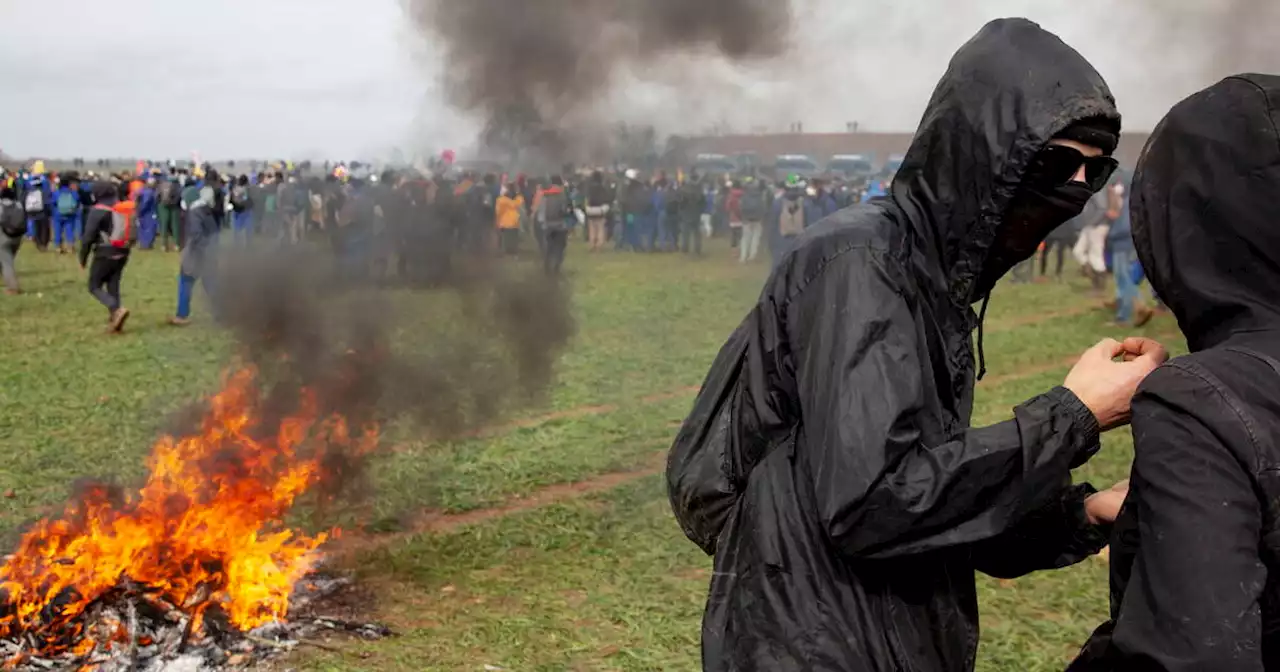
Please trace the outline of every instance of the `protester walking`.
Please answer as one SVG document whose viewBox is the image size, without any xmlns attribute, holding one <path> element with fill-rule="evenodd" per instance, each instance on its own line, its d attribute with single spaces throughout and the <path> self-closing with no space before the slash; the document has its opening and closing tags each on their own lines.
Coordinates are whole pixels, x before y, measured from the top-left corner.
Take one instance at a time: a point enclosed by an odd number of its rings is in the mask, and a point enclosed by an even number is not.
<svg viewBox="0 0 1280 672">
<path fill-rule="evenodd" d="M 1110 186 L 1111 198 L 1118 202 L 1116 209 L 1117 215 L 1108 227 L 1107 245 L 1111 252 L 1111 261 L 1116 287 L 1116 302 L 1115 325 L 1123 327 L 1140 327 L 1145 325 L 1154 314 L 1151 308 L 1139 304 L 1140 289 L 1138 283 L 1137 262 L 1130 224 L 1129 193 L 1125 181 L 1120 179 Z"/>
<path fill-rule="evenodd" d="M 9 295 L 18 295 L 21 291 L 16 269 L 16 256 L 21 246 L 26 230 L 26 214 L 22 205 L 17 202 L 17 192 L 12 186 L 0 186 L 0 272 L 5 284 L 5 293 Z"/>
<path fill-rule="evenodd" d="M 77 230 L 80 226 L 81 206 L 78 180 L 68 179 L 59 185 L 53 199 L 53 206 L 52 244 L 57 250 L 59 254 L 75 253 L 77 240 Z"/>
<path fill-rule="evenodd" d="M 568 197 L 564 189 L 564 181 L 558 174 L 551 178 L 551 185 L 542 191 L 536 219 L 541 225 L 545 235 L 544 256 L 544 269 L 549 274 L 557 275 L 561 272 L 573 216 Z"/>
<path fill-rule="evenodd" d="M 993 21 L 958 51 L 932 96 L 887 200 L 844 210 L 795 236 L 749 315 L 721 350 L 669 455 L 667 479 L 673 511 L 684 532 L 715 559 L 702 633 L 702 664 L 708 672 L 802 670 L 971 672 L 978 650 L 976 571 L 1007 578 L 1075 563 L 1102 549 L 1124 494 L 1071 484 L 1071 472 L 1100 450 L 1099 432 L 1125 424 L 1134 389 L 1165 357 L 1162 347 L 1146 340 L 1105 341 L 1086 352 L 1061 385 L 1014 408 L 1013 419 L 986 427 L 970 427 L 975 379 L 984 375 L 981 327 L 974 352 L 972 303 L 988 301 L 994 285 L 1012 266 L 1032 256 L 1048 232 L 1078 213 L 1114 170 L 1120 123 L 1113 98 L 1101 77 L 1076 51 L 1028 20 Z"/>
<path fill-rule="evenodd" d="M 175 315 L 168 321 L 175 326 L 187 326 L 190 322 L 191 306 L 195 285 L 199 280 L 210 300 L 215 297 L 213 274 L 216 267 L 217 243 L 221 227 L 213 216 L 214 188 L 207 185 L 199 190 L 197 199 L 188 209 L 186 240 L 182 253 L 179 275 L 177 305 Z"/>
<path fill-rule="evenodd" d="M 23 198 L 24 209 L 28 220 L 28 232 L 32 237 L 38 250 L 42 252 L 47 250 L 51 241 L 51 196 L 42 176 L 37 175 L 33 177 Z"/>
<path fill-rule="evenodd" d="M 133 208 L 118 207 L 128 200 L 128 183 L 117 185 L 103 182 L 95 185 L 95 204 L 86 218 L 83 239 L 79 255 L 80 267 L 88 270 L 88 292 L 107 309 L 110 331 L 121 333 L 131 311 L 122 305 L 120 288 L 124 270 L 128 263 L 131 249 L 137 241 L 138 233 L 136 227 Z M 91 254 L 94 260 L 88 264 Z"/>
</svg>

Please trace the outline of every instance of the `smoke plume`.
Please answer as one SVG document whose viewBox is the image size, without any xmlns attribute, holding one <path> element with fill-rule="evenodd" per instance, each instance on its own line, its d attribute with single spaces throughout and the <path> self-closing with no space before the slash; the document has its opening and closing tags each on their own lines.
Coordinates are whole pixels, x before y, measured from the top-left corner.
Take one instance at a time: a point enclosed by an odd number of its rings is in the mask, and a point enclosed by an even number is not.
<svg viewBox="0 0 1280 672">
<path fill-rule="evenodd" d="M 385 231 L 361 239 L 343 232 L 336 251 L 323 244 L 240 249 L 220 261 L 214 304 L 219 324 L 233 335 L 239 362 L 255 367 L 263 393 L 263 436 L 275 436 L 279 419 L 297 411 L 305 393 L 321 417 L 342 416 L 352 428 L 408 422 L 414 436 L 437 440 L 452 438 L 543 399 L 553 381 L 556 361 L 574 332 L 567 285 L 543 273 L 541 267 L 494 259 L 490 253 L 474 253 L 456 241 L 460 223 L 436 208 L 387 208 Z M 336 449 L 332 444 L 319 446 L 329 464 L 333 491 L 347 487 L 360 472 L 367 456 Z M 363 261 L 351 265 L 352 254 L 363 255 Z"/>
<path fill-rule="evenodd" d="M 635 72 L 643 78 L 662 77 L 655 61 L 675 53 L 711 53 L 735 62 L 756 60 L 782 54 L 789 44 L 792 16 L 789 2 L 776 0 L 540 0 L 536 2 L 512 2 L 508 0 L 404 0 L 409 17 L 424 41 L 440 44 L 445 94 L 455 107 L 480 119 L 483 128 L 481 140 L 488 147 L 505 151 L 533 149 L 562 156 L 577 140 L 609 124 L 599 107 L 625 72 Z"/>
</svg>

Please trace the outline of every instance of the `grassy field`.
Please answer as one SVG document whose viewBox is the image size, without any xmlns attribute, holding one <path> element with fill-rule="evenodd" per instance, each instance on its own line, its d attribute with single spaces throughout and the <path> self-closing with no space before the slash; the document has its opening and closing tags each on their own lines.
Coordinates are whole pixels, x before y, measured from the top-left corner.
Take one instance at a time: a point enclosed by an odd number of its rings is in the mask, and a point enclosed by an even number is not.
<svg viewBox="0 0 1280 672">
<path fill-rule="evenodd" d="M 311 670 L 568 670 L 696 670 L 699 624 L 711 562 L 684 539 L 670 517 L 659 471 L 668 445 L 719 345 L 757 295 L 765 266 L 741 267 L 728 261 L 728 249 L 712 245 L 713 257 L 696 263 L 675 255 L 585 255 L 579 242 L 570 253 L 578 331 L 546 403 L 468 440 L 434 444 L 390 427 L 398 451 L 378 462 L 372 473 L 373 494 L 359 509 L 361 520 L 334 548 L 337 563 L 355 573 L 370 596 L 368 617 L 392 624 L 401 636 L 377 643 L 342 642 L 337 652 L 309 650 L 287 661 L 288 666 Z M 142 475 L 144 457 L 172 411 L 215 390 L 232 348 L 197 305 L 196 324 L 186 330 L 164 326 L 175 300 L 177 256 L 137 252 L 124 280 L 125 302 L 135 311 L 124 338 L 103 335 L 105 312 L 88 296 L 73 258 L 37 254 L 28 246 L 18 260 L 26 294 L 0 300 L 0 336 L 8 347 L 0 378 L 0 448 L 8 458 L 0 468 L 0 528 L 11 530 L 60 504 L 77 477 L 110 475 L 127 482 Z M 1000 420 L 1019 402 L 1060 382 L 1075 354 L 1104 336 L 1122 336 L 1077 284 L 1002 286 L 988 315 L 988 380 L 979 386 L 975 423 Z M 986 672 L 1058 670 L 1106 613 L 1106 562 L 1094 559 L 1065 571 L 1006 582 L 980 577 L 983 633 L 978 668 Z M 1125 432 L 1107 435 L 1103 452 L 1077 475 L 1103 487 L 1126 476 L 1132 448 Z M 1173 321 L 1164 316 L 1142 330 L 1182 349 Z"/>
</svg>

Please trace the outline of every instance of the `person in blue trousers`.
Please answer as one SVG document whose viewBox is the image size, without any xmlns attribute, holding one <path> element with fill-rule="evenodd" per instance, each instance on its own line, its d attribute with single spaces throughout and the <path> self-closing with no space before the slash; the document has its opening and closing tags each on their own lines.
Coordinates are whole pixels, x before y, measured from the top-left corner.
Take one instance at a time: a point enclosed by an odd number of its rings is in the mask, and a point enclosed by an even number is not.
<svg viewBox="0 0 1280 672">
<path fill-rule="evenodd" d="M 232 223 L 236 244 L 247 245 L 253 234 L 253 216 L 254 205 L 248 177 L 241 174 L 230 190 L 229 198 L 233 211 Z"/>
<path fill-rule="evenodd" d="M 176 312 L 169 322 L 175 326 L 187 326 L 190 322 L 192 296 L 197 281 L 201 282 L 208 297 L 214 300 L 213 273 L 216 268 L 216 254 L 220 227 L 213 213 L 215 195 L 213 186 L 206 186 L 200 189 L 198 198 L 189 208 L 187 212 L 185 244 L 182 251 Z"/>
<path fill-rule="evenodd" d="M 82 215 L 81 198 L 79 191 L 81 187 L 77 179 L 69 179 L 60 184 L 52 199 L 53 205 L 53 244 L 57 249 L 59 254 L 65 254 L 69 251 L 75 252 L 80 226 L 80 219 Z"/>
<path fill-rule="evenodd" d="M 159 232 L 159 204 L 157 182 L 156 175 L 150 175 L 137 195 L 138 238 L 139 247 L 144 250 L 152 250 Z"/>
</svg>

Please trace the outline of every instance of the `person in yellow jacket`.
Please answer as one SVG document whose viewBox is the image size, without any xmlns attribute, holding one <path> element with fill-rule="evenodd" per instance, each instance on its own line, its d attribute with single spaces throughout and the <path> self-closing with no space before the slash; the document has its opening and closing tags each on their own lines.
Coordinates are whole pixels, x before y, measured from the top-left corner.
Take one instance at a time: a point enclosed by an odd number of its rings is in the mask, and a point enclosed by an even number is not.
<svg viewBox="0 0 1280 672">
<path fill-rule="evenodd" d="M 501 196 L 497 199 L 495 207 L 495 219 L 500 238 L 501 250 L 508 255 L 517 255 L 521 224 L 525 211 L 525 202 L 515 184 L 508 183 Z"/>
</svg>

